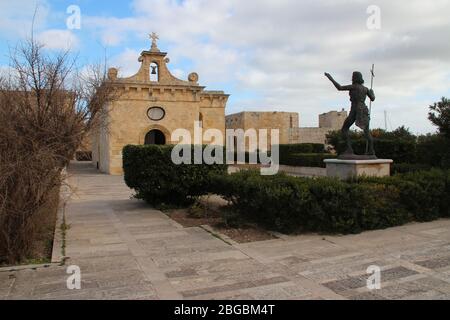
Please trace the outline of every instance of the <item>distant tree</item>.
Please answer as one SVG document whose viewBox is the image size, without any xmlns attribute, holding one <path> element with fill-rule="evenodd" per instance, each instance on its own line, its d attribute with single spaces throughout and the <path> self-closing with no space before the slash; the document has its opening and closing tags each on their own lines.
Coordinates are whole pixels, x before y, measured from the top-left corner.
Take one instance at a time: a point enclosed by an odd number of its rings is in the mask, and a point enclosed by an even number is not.
<svg viewBox="0 0 450 320">
<path fill-rule="evenodd" d="M 377 128 L 379 129 L 372 129 L 372 135 L 373 137 L 378 139 L 393 140 L 402 139 L 410 141 L 414 141 L 418 138 L 413 134 L 412 134 L 410 130 L 404 126 L 401 126 L 396 129 L 392 131 L 387 131 L 383 129 Z"/>
<path fill-rule="evenodd" d="M 399 127 L 390 133 L 395 137 L 398 138 L 402 138 L 408 140 L 416 140 L 417 138 L 409 129 L 404 126 L 400 126 L 402 127 Z"/>
<path fill-rule="evenodd" d="M 375 140 L 404 140 L 414 142 L 417 140 L 417 136 L 414 135 L 409 129 L 404 126 L 402 126 L 392 131 L 387 131 L 383 129 L 379 128 L 372 129 L 371 132 L 372 135 Z M 327 143 L 334 147 L 335 150 L 341 151 L 341 149 L 344 145 L 344 140 L 341 131 L 333 131 L 327 134 Z M 363 139 L 363 135 L 362 131 L 351 130 L 349 134 L 353 141 L 355 141 Z"/>
<path fill-rule="evenodd" d="M 428 133 L 428 134 L 419 136 L 417 143 L 417 163 L 426 164 L 430 166 L 447 168 L 450 167 L 449 139 L 442 135 L 437 133 L 432 134 Z"/>
<path fill-rule="evenodd" d="M 373 138 L 378 139 L 384 137 L 386 134 L 386 130 L 380 128 L 376 128 L 371 130 L 371 135 L 372 133 Z"/>
<path fill-rule="evenodd" d="M 428 118 L 434 125 L 438 127 L 439 133 L 443 135 L 450 140 L 450 100 L 444 97 L 442 97 L 441 101 L 435 103 L 429 107 L 430 111 L 428 117 Z"/>
</svg>

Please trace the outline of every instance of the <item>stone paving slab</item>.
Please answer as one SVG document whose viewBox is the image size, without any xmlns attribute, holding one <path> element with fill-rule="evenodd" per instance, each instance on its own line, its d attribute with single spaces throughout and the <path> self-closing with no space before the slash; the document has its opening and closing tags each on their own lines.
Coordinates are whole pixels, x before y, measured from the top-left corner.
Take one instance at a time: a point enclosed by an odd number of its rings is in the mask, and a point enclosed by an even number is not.
<svg viewBox="0 0 450 320">
<path fill-rule="evenodd" d="M 161 212 L 151 208 L 141 201 L 131 199 L 132 193 L 125 185 L 122 177 L 101 174 L 86 164 L 74 162 L 69 169 L 70 199 L 66 206 L 66 222 L 69 226 L 66 237 L 66 265 L 52 265 L 47 268 L 30 268 L 16 271 L 0 270 L 0 299 L 257 299 L 376 299 L 450 299 L 450 220 L 421 223 L 345 236 L 301 235 L 244 244 L 226 243 L 200 228 L 184 228 Z M 65 272 L 70 264 L 80 266 L 82 278 L 80 290 L 67 290 L 66 281 L 69 275 Z M 369 290 L 366 286 L 368 275 L 365 270 L 373 264 L 381 268 L 381 290 Z"/>
</svg>

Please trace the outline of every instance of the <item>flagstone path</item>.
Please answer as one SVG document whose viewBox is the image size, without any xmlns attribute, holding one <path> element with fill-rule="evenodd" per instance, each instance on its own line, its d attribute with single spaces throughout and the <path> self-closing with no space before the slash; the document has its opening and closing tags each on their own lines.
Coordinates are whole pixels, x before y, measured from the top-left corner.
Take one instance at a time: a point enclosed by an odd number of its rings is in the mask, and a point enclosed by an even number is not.
<svg viewBox="0 0 450 320">
<path fill-rule="evenodd" d="M 450 299 L 450 220 L 442 220 L 344 236 L 305 235 L 245 244 L 229 244 L 200 228 L 184 228 L 159 211 L 151 208 L 143 202 L 131 198 L 132 193 L 123 182 L 123 177 L 100 174 L 88 164 L 71 163 L 69 183 L 74 188 L 65 209 L 66 222 L 69 226 L 66 237 L 66 260 L 64 265 L 53 264 L 49 267 L 27 268 L 15 271 L 6 268 L 0 269 L 0 299 Z M 371 264 L 381 267 L 381 290 L 370 290 L 365 286 L 369 275 L 366 271 Z M 67 266 L 77 265 L 81 272 L 81 290 L 68 290 L 67 285 Z"/>
</svg>

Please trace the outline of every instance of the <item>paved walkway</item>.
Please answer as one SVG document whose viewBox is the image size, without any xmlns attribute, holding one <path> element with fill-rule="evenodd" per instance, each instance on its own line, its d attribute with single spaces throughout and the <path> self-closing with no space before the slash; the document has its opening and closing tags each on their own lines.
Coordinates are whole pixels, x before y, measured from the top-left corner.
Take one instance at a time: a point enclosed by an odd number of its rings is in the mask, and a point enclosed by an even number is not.
<svg viewBox="0 0 450 320">
<path fill-rule="evenodd" d="M 101 175 L 85 164 L 73 163 L 71 169 L 70 183 L 74 186 L 74 193 L 67 206 L 66 217 L 68 224 L 66 254 L 69 258 L 64 266 L 0 272 L 0 298 L 17 299 L 230 299 L 450 299 L 450 220 L 411 225 L 349 236 L 329 236 L 307 235 L 239 245 L 230 245 L 199 228 L 184 228 L 159 211 L 150 208 L 142 202 L 130 198 L 131 194 L 123 182 L 123 177 Z M 369 291 L 366 287 L 366 268 L 371 265 L 381 266 L 382 289 Z M 66 269 L 71 264 L 81 268 L 82 281 L 80 290 L 68 290 L 66 284 Z"/>
</svg>

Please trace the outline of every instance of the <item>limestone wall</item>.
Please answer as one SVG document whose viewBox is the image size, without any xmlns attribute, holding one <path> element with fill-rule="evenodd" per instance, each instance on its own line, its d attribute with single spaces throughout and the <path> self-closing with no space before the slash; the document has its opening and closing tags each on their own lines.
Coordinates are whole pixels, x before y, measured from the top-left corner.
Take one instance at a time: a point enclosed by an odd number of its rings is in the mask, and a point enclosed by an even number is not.
<svg viewBox="0 0 450 320">
<path fill-rule="evenodd" d="M 343 110 L 341 111 L 332 111 L 325 113 L 319 115 L 319 127 L 322 128 L 326 128 L 341 129 L 345 120 L 347 116 L 347 112 Z"/>
<path fill-rule="evenodd" d="M 326 134 L 335 129 L 329 128 L 306 127 L 303 128 L 296 128 L 293 132 L 293 136 L 292 143 L 320 143 L 325 144 L 326 142 Z"/>
<path fill-rule="evenodd" d="M 226 116 L 226 129 L 242 129 L 245 131 L 249 129 L 254 129 L 258 130 L 263 129 L 267 129 L 268 144 L 270 145 L 271 139 L 272 139 L 270 129 L 279 129 L 279 144 L 286 144 L 291 143 L 291 133 L 292 129 L 297 128 L 299 124 L 299 117 L 298 113 L 284 112 L 240 112 L 242 113 L 233 114 Z"/>
<path fill-rule="evenodd" d="M 284 112 L 244 112 L 233 114 L 226 116 L 226 128 L 235 129 L 242 129 L 247 130 L 252 128 L 257 129 L 279 129 L 280 137 L 280 144 L 309 143 L 326 143 L 326 135 L 332 131 L 341 129 L 344 121 L 347 116 L 347 111 L 330 111 L 330 112 L 319 115 L 319 127 L 299 127 L 299 117 L 298 113 Z"/>
</svg>

